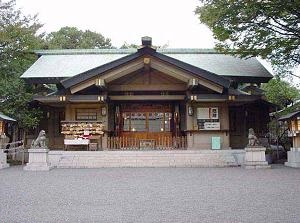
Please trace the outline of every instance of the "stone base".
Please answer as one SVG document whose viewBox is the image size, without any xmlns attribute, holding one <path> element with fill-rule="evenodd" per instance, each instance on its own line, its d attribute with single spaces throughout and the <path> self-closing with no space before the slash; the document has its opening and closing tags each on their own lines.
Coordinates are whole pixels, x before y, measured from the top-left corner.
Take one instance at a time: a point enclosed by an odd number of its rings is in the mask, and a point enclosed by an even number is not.
<svg viewBox="0 0 300 223">
<path fill-rule="evenodd" d="M 292 150 L 288 152 L 288 160 L 289 161 L 285 162 L 285 166 L 296 168 L 300 168 L 300 150 L 296 149 L 290 149 Z"/>
<path fill-rule="evenodd" d="M 271 168 L 271 166 L 267 164 L 269 163 L 267 162 L 245 162 L 243 166 L 246 169 L 266 169 Z"/>
<path fill-rule="evenodd" d="M 9 164 L 5 163 L 7 164 L 4 164 L 0 163 L 0 169 L 8 168 L 9 166 Z"/>
<path fill-rule="evenodd" d="M 43 163 L 37 164 L 39 163 L 35 163 L 33 164 L 28 164 L 25 166 L 24 166 L 23 170 L 30 171 L 48 171 L 52 169 L 52 167 L 50 167 L 47 163 L 46 165 Z"/>
<path fill-rule="evenodd" d="M 37 149 L 30 149 L 28 150 L 29 156 L 29 161 L 23 169 L 23 170 L 30 171 L 49 171 L 51 168 L 49 164 L 48 157 L 48 155 L 49 149 L 45 148 L 39 148 Z"/>
<path fill-rule="evenodd" d="M 296 168 L 300 168 L 300 162 L 296 163 L 297 162 L 285 162 L 284 165 L 290 167 Z"/>
<path fill-rule="evenodd" d="M 271 167 L 266 160 L 265 154 L 266 148 L 261 146 L 253 146 L 251 147 L 246 147 L 245 150 L 246 152 L 245 157 L 245 161 L 243 167 L 246 169 L 262 169 L 271 168 Z"/>
</svg>

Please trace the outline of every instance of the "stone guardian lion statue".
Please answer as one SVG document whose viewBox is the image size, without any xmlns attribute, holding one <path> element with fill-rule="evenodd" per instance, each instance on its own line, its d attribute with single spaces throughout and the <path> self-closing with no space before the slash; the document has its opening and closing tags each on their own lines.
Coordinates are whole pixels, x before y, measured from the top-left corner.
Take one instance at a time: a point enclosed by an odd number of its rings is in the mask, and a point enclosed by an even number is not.
<svg viewBox="0 0 300 223">
<path fill-rule="evenodd" d="M 46 134 L 44 130 L 41 130 L 38 136 L 35 140 L 32 141 L 31 148 L 45 148 L 46 146 Z"/>
<path fill-rule="evenodd" d="M 250 128 L 249 130 L 248 137 L 249 142 L 248 140 L 248 146 L 258 146 L 260 144 L 258 138 L 257 138 L 253 129 L 254 128 Z"/>
</svg>

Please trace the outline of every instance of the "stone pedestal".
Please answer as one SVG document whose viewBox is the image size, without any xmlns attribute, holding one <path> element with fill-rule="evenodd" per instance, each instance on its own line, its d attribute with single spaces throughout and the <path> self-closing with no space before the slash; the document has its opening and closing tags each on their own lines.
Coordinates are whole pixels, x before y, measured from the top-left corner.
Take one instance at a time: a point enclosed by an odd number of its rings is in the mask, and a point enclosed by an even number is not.
<svg viewBox="0 0 300 223">
<path fill-rule="evenodd" d="M 3 149 L 0 149 L 0 169 L 6 168 L 10 166 L 9 165 L 7 162 L 7 154 L 3 152 Z"/>
<path fill-rule="evenodd" d="M 45 148 L 40 148 L 36 149 L 30 149 L 28 150 L 29 156 L 29 161 L 23 169 L 27 171 L 49 171 L 51 168 L 49 164 L 48 157 L 48 155 L 49 149 Z"/>
<path fill-rule="evenodd" d="M 250 146 L 245 148 L 246 153 L 245 156 L 244 168 L 249 169 L 257 169 L 266 168 L 270 168 L 271 166 L 267 163 L 265 155 L 266 148 L 261 146 Z"/>
<path fill-rule="evenodd" d="M 286 166 L 297 168 L 300 168 L 300 148 L 291 148 L 290 152 L 289 150 L 288 153 L 288 161 L 286 162 L 285 163 Z"/>
</svg>

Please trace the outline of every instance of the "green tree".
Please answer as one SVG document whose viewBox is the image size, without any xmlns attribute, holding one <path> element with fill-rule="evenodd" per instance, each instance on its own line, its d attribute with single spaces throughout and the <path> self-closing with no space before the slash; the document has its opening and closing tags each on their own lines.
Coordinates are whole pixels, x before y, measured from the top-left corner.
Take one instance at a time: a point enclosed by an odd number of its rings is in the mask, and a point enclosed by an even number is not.
<svg viewBox="0 0 300 223">
<path fill-rule="evenodd" d="M 75 27 L 62 27 L 59 31 L 55 32 L 52 32 L 46 36 L 46 46 L 43 48 L 56 49 L 84 49 L 91 48 L 89 49 L 96 48 L 94 49 L 107 48 L 112 48 L 111 40 L 109 38 L 105 38 L 104 36 L 99 33 L 88 30 L 82 31 Z"/>
<path fill-rule="evenodd" d="M 212 31 L 217 43 L 216 48 L 222 52 L 238 55 L 242 58 L 253 57 L 259 56 L 270 61 L 277 74 L 281 75 L 289 73 L 292 75 L 291 70 L 299 65 L 300 61 L 300 1 L 295 1 L 291 0 L 285 1 L 280 0 L 262 1 L 234 0 L 199 0 L 202 4 L 196 8 L 195 14 L 199 16 L 200 21 L 208 26 Z"/>
<path fill-rule="evenodd" d="M 1 111 L 17 120 L 20 127 L 26 129 L 34 127 L 38 125 L 40 115 L 40 111 L 28 105 L 32 98 L 31 88 L 25 84 L 23 80 L 20 79 L 20 75 L 36 60 L 36 56 L 32 53 L 32 49 L 39 48 L 42 42 L 41 36 L 37 36 L 37 32 L 41 25 L 38 21 L 36 16 L 24 16 L 19 9 L 16 9 L 15 0 L 4 2 L 0 0 L 0 111 Z"/>
<path fill-rule="evenodd" d="M 262 89 L 264 90 L 268 101 L 278 105 L 282 108 L 286 108 L 288 105 L 293 104 L 296 100 L 300 99 L 300 91 L 295 87 L 294 87 L 289 83 L 280 79 L 277 75 L 276 77 L 271 80 L 267 83 L 262 85 Z"/>
<path fill-rule="evenodd" d="M 125 41 L 121 47 L 119 48 L 122 49 L 137 49 L 141 47 L 142 46 L 137 45 L 137 44 L 130 43 L 132 44 L 130 44 Z M 157 49 L 164 49 L 168 48 L 169 44 L 167 43 L 161 46 L 151 46 Z"/>
<path fill-rule="evenodd" d="M 120 49 L 138 49 L 140 46 L 136 44 L 129 44 L 126 42 L 124 42 L 122 46 L 121 45 Z"/>
</svg>

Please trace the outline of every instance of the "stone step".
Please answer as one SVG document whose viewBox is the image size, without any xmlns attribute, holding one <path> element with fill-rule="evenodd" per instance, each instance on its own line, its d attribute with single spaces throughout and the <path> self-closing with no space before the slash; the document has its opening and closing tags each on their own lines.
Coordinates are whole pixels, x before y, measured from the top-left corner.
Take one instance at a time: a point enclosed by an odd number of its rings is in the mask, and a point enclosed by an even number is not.
<svg viewBox="0 0 300 223">
<path fill-rule="evenodd" d="M 244 152 L 231 150 L 223 151 L 190 151 L 184 150 L 186 151 L 99 151 L 95 152 L 77 151 L 49 151 L 49 157 L 50 165 L 59 168 L 90 168 L 113 167 L 220 167 L 237 166 L 241 165 L 241 162 Z M 236 158 L 237 155 L 241 158 Z"/>
</svg>

